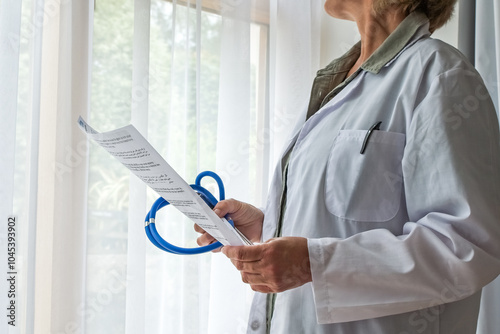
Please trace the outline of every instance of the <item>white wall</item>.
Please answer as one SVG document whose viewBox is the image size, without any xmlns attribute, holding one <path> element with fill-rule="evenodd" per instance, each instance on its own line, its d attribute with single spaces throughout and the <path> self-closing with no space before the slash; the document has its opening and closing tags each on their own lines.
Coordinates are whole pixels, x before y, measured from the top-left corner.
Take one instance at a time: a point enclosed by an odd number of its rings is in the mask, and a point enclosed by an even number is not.
<svg viewBox="0 0 500 334">
<path fill-rule="evenodd" d="M 443 27 L 435 32 L 432 37 L 435 38 L 440 39 L 456 47 L 457 47 L 458 43 L 458 24 L 459 12 L 459 8 L 458 3 L 456 8 L 455 13 L 450 22 L 449 22 Z"/>
</svg>

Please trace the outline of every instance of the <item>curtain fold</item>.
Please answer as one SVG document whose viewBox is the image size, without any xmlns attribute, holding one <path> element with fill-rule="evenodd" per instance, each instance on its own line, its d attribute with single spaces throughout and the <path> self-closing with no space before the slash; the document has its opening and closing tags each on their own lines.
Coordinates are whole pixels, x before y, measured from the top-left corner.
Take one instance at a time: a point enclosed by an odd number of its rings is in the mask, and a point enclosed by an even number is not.
<svg viewBox="0 0 500 334">
<path fill-rule="evenodd" d="M 272 93 L 270 99 L 270 123 L 269 140 L 272 152 L 271 168 L 274 168 L 285 142 L 297 121 L 298 115 L 302 115 L 309 101 L 310 88 L 316 72 L 320 68 L 321 50 L 320 44 L 322 36 L 325 31 L 322 26 L 325 15 L 323 9 L 323 2 L 318 0 L 308 1 L 294 1 L 292 6 L 290 1 L 278 0 L 271 0 L 271 32 L 270 89 Z"/>
<path fill-rule="evenodd" d="M 476 0 L 460 0 L 459 3 L 460 8 L 459 15 L 459 29 L 458 33 L 460 37 L 458 43 L 458 48 L 469 60 L 473 64 L 475 64 L 475 48 L 476 16 Z"/>
<path fill-rule="evenodd" d="M 65 332 L 84 328 L 83 313 L 77 311 L 84 307 L 86 201 L 84 200 L 87 186 L 87 141 L 75 125 L 78 115 L 86 115 L 88 111 L 91 3 L 85 2 L 45 2 L 41 0 L 0 2 L 0 102 L 2 106 L 2 153 L 5 157 L 0 168 L 2 178 L 2 216 L 15 215 L 17 220 L 15 240 L 15 269 L 16 273 L 15 296 L 8 297 L 5 284 L 0 286 L 4 305 L 12 301 L 16 304 L 16 326 L 8 326 L 2 320 L 0 332 Z M 5 240 L 1 239 L 2 249 Z"/>
<path fill-rule="evenodd" d="M 144 297 L 146 282 L 146 243 L 142 221 L 146 210 L 146 185 L 137 177 L 131 175 L 129 183 L 129 201 L 127 245 L 127 258 L 126 263 L 128 280 L 127 281 L 126 297 L 125 332 L 129 334 L 139 333 L 144 331 L 146 320 L 146 301 Z M 133 65 L 132 71 L 131 114 L 131 121 L 142 134 L 147 138 L 148 118 L 148 107 L 149 97 L 147 93 L 149 89 L 150 19 L 151 2 L 147 0 L 134 0 Z"/>
<path fill-rule="evenodd" d="M 89 108 L 89 83 L 92 4 L 84 2 L 63 2 L 57 6 L 47 2 L 44 8 L 43 41 L 41 68 L 41 96 L 38 152 L 44 152 L 38 156 L 38 193 L 36 233 L 35 308 L 34 332 L 61 332 L 85 328 L 83 309 L 85 304 L 86 211 L 86 200 L 88 167 L 86 138 L 76 125 L 79 115 L 87 116 Z"/>
<path fill-rule="evenodd" d="M 20 308 L 25 310 L 24 317 L 21 317 L 21 324 L 25 326 L 25 333 L 34 333 L 35 295 L 36 241 L 37 204 L 38 184 L 38 170 L 39 148 L 38 150 L 41 94 L 40 88 L 42 81 L 41 75 L 42 51 L 42 42 L 43 30 L 41 25 L 30 26 L 25 24 L 22 35 L 26 34 L 26 30 L 31 32 L 27 35 L 31 37 L 30 42 L 26 47 L 26 52 L 29 56 L 30 62 L 27 67 L 30 79 L 27 82 L 25 92 L 25 100 L 28 101 L 26 112 L 27 115 L 26 148 L 25 162 L 26 168 L 22 169 L 25 176 L 24 214 L 23 217 L 26 221 L 25 229 L 26 233 L 24 240 L 26 255 L 26 291 L 25 306 Z M 31 9 L 24 12 L 27 17 L 41 17 L 43 12 L 43 0 L 37 0 L 32 3 L 28 2 L 28 7 L 24 1 L 23 6 Z"/>
<path fill-rule="evenodd" d="M 6 250 L 11 247 L 8 237 L 8 228 L 9 218 L 16 220 L 17 227 L 20 227 L 20 217 L 16 217 L 14 212 L 15 172 L 16 126 L 18 101 L 17 100 L 20 45 L 21 17 L 22 3 L 2 1 L 0 5 L 0 78 L 9 78 L 0 81 L 0 103 L 1 107 L 0 138 L 1 142 L 0 151 L 2 158 L 0 162 L 0 210 L 2 222 L 0 226 L 0 245 L 2 250 Z M 10 306 L 9 292 L 12 284 L 3 278 L 0 282 L 1 304 Z M 7 333 L 9 326 L 7 321 L 1 321 L 0 326 L 0 332 Z M 10 272 L 18 271 L 18 268 L 9 267 Z M 17 317 L 19 317 L 19 302 L 18 305 Z M 16 320 L 9 317 L 8 321 Z M 24 285 L 18 283 L 18 288 Z M 7 263 L 3 267 L 7 269 Z"/>
<path fill-rule="evenodd" d="M 500 103 L 499 104 L 500 90 L 499 82 L 500 74 L 500 60 L 498 55 L 500 54 L 500 4 L 496 1 L 479 0 L 475 2 L 475 13 L 470 11 L 469 15 L 476 15 L 472 18 L 468 18 L 466 22 L 470 21 L 475 22 L 475 33 L 473 36 L 467 35 L 460 35 L 460 39 L 467 40 L 467 43 L 474 46 L 475 65 L 484 80 L 495 105 L 498 116 Z M 500 278 L 498 278 L 483 289 L 478 328 L 477 334 L 487 334 L 497 332 L 500 327 L 500 320 L 498 316 L 498 311 L 500 308 Z"/>
<path fill-rule="evenodd" d="M 500 5 L 498 2 L 481 0 L 477 1 L 476 8 L 475 24 L 476 32 L 474 36 L 460 36 L 460 38 L 469 39 L 469 43 L 473 44 L 475 48 L 476 67 L 485 81 L 498 113 L 499 109 L 499 90 L 500 88 L 498 83 L 500 75 L 500 61 L 498 56 L 500 52 Z"/>
<path fill-rule="evenodd" d="M 251 18 L 252 1 L 235 1 L 232 5 L 221 12 L 220 41 L 220 66 L 217 129 L 216 169 L 222 177 L 227 193 L 236 199 L 248 202 L 252 200 L 250 191 L 250 155 L 240 149 L 241 144 L 249 139 L 251 128 Z M 239 274 L 232 265 L 222 254 L 215 254 L 212 258 L 210 281 L 210 293 L 208 333 L 234 332 L 240 323 L 246 324 L 249 302 L 247 295 L 247 289 L 241 281 Z M 227 300 L 237 300 L 239 303 L 228 303 Z M 243 332 L 240 330 L 235 333 Z"/>
</svg>

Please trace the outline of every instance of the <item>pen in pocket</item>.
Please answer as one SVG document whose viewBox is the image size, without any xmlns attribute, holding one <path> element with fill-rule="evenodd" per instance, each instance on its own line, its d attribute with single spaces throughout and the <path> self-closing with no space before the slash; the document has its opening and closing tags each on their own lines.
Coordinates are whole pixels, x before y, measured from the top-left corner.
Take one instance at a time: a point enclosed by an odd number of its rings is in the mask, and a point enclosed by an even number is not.
<svg viewBox="0 0 500 334">
<path fill-rule="evenodd" d="M 369 139 L 374 130 L 378 130 L 380 129 L 381 121 L 377 121 L 379 122 L 374 123 L 368 130 L 363 141 L 361 149 L 360 154 L 364 154 L 365 151 L 368 144 Z"/>
</svg>

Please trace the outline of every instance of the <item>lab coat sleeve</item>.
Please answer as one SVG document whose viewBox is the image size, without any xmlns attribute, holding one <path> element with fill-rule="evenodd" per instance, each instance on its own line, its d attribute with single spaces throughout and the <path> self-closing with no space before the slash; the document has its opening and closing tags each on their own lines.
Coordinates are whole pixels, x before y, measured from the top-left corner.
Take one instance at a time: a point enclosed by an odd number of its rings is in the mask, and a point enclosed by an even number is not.
<svg viewBox="0 0 500 334">
<path fill-rule="evenodd" d="M 493 105 L 481 79 L 477 73 L 462 69 L 453 69 L 430 80 L 423 99 L 416 107 L 407 128 L 406 143 L 402 164 L 404 192 L 406 199 L 409 222 L 401 222 L 402 235 L 396 235 L 384 229 L 375 229 L 360 233 L 346 239 L 326 238 L 308 239 L 315 303 L 318 323 L 335 323 L 366 319 L 413 311 L 459 300 L 474 294 L 500 274 L 500 161 L 498 123 Z"/>
</svg>

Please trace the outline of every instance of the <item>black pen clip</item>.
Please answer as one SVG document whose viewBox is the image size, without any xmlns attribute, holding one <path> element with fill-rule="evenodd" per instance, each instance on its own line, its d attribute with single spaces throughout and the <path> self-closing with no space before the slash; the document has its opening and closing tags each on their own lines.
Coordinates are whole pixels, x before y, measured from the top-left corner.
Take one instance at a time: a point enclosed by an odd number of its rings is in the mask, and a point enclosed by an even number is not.
<svg viewBox="0 0 500 334">
<path fill-rule="evenodd" d="M 368 129 L 368 130 L 365 136 L 361 149 L 360 154 L 364 154 L 365 151 L 370 137 L 374 130 L 379 130 L 382 122 L 380 121 L 375 123 Z"/>
</svg>

